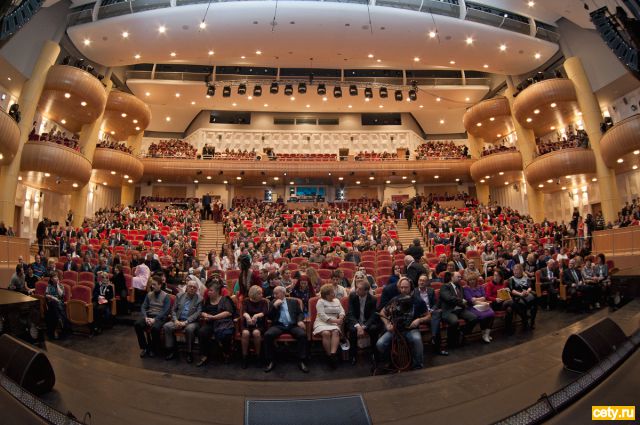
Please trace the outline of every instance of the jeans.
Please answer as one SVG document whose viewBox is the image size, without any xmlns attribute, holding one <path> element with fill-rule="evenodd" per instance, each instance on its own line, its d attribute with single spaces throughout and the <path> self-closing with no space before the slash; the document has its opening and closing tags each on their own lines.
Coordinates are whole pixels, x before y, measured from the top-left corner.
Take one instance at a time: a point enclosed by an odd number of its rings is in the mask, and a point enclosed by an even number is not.
<svg viewBox="0 0 640 425">
<path fill-rule="evenodd" d="M 423 345 L 421 333 L 418 329 L 412 329 L 402 332 L 403 336 L 406 338 L 411 350 L 412 358 L 412 368 L 419 368 L 423 367 L 424 358 L 423 351 Z M 392 332 L 386 331 L 383 336 L 379 338 L 376 344 L 377 349 L 387 360 L 389 357 L 391 344 L 392 344 Z"/>
</svg>

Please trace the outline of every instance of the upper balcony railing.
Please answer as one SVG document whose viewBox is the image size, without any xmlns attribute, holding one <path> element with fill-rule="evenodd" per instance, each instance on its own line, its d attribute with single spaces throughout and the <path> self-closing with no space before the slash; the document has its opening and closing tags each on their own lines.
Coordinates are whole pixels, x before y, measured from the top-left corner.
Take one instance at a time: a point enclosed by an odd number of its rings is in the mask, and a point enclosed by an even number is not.
<svg viewBox="0 0 640 425">
<path fill-rule="evenodd" d="M 484 5 L 466 1 L 463 9 L 458 0 L 305 0 L 338 3 L 346 3 L 366 5 L 373 7 L 386 7 L 397 8 L 463 19 L 523 34 L 532 35 L 538 38 L 556 43 L 560 40 L 554 26 L 538 22 L 531 18 L 507 11 Z M 172 3 L 177 7 L 185 5 L 208 3 L 210 0 L 102 0 L 94 19 L 94 4 L 85 5 L 69 15 L 68 25 L 72 26 L 138 12 L 173 7 Z M 211 0 L 212 3 L 224 3 L 237 0 Z M 254 0 L 258 1 L 274 1 L 272 0 Z"/>
</svg>

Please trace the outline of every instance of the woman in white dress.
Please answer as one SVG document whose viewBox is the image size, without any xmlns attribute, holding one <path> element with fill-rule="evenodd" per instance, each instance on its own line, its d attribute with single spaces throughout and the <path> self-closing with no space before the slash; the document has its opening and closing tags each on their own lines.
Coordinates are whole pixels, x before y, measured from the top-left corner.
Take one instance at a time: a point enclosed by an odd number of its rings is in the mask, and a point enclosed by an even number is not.
<svg viewBox="0 0 640 425">
<path fill-rule="evenodd" d="M 322 341 L 323 347 L 328 357 L 328 361 L 331 368 L 337 367 L 337 358 L 336 354 L 340 341 L 345 314 L 344 310 L 339 299 L 336 298 L 333 285 L 327 283 L 321 287 L 320 292 L 321 297 L 317 302 L 316 308 L 317 314 L 313 328 L 313 335 L 322 335 Z"/>
</svg>

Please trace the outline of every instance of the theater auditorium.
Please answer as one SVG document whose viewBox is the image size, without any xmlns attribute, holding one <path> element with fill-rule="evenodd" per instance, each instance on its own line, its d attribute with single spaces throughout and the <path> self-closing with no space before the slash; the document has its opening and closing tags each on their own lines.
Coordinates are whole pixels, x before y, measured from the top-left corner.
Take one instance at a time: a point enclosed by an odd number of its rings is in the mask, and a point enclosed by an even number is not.
<svg viewBox="0 0 640 425">
<path fill-rule="evenodd" d="M 11 0 L 0 5 L 0 423 L 11 424 L 224 424 L 269 425 L 494 424 L 587 423 L 593 419 L 634 420 L 640 392 L 640 157 L 640 0 Z"/>
</svg>

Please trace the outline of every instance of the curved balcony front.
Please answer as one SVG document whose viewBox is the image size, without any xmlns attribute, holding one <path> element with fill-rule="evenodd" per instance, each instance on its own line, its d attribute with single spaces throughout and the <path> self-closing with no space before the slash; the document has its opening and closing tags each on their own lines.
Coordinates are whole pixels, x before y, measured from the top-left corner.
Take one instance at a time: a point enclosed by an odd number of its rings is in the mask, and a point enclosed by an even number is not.
<svg viewBox="0 0 640 425">
<path fill-rule="evenodd" d="M 471 176 L 476 183 L 483 183 L 493 187 L 502 185 L 522 179 L 522 157 L 520 152 L 514 151 L 508 152 L 500 152 L 485 156 L 479 159 L 471 165 L 470 170 Z"/>
<path fill-rule="evenodd" d="M 600 142 L 601 150 L 601 154 L 607 167 L 614 169 L 619 172 L 623 172 L 632 169 L 637 169 L 640 164 L 640 114 L 636 114 L 617 123 L 604 134 Z"/>
<path fill-rule="evenodd" d="M 524 173 L 527 180 L 532 186 L 545 192 L 552 192 L 563 188 L 569 186 L 575 185 L 589 181 L 596 172 L 596 167 L 595 154 L 591 149 L 579 148 L 569 148 L 556 151 L 540 156 L 533 161 L 525 168 Z"/>
<path fill-rule="evenodd" d="M 20 168 L 23 173 L 23 180 L 37 187 L 45 188 L 62 193 L 69 193 L 73 190 L 84 185 L 89 181 L 91 174 L 91 162 L 82 154 L 75 150 L 55 143 L 45 142 L 27 142 L 23 148 Z"/>
<path fill-rule="evenodd" d="M 103 85 L 98 79 L 89 73 L 78 68 L 66 65 L 56 65 L 51 67 L 48 73 L 38 107 L 47 118 L 58 123 L 68 130 L 77 133 L 83 125 L 91 123 L 98 119 L 103 112 L 107 101 L 107 96 Z"/>
<path fill-rule="evenodd" d="M 20 136 L 20 131 L 18 125 L 14 119 L 10 117 L 7 113 L 0 111 L 0 164 L 5 165 L 9 164 L 13 159 L 19 148 Z"/>
<path fill-rule="evenodd" d="M 468 159 L 452 160 L 407 161 L 401 160 L 377 161 L 270 161 L 172 159 L 144 158 L 142 162 L 144 166 L 144 179 L 151 181 L 159 179 L 165 182 L 178 182 L 225 183 L 261 184 L 264 180 L 270 184 L 309 178 L 339 184 L 355 184 L 359 181 L 363 184 L 380 184 L 388 181 L 392 184 L 410 183 L 414 181 L 418 183 L 467 182 L 471 180 L 470 167 L 475 160 Z"/>
<path fill-rule="evenodd" d="M 503 97 L 496 97 L 496 98 L 485 100 L 473 106 L 466 111 L 463 117 L 463 124 L 468 133 L 478 138 L 487 143 L 491 143 L 509 134 L 514 131 L 510 108 L 507 98 Z"/>
<path fill-rule="evenodd" d="M 128 183 L 131 179 L 131 183 L 139 181 L 143 174 L 144 168 L 142 163 L 139 158 L 128 153 L 117 150 L 104 148 L 96 148 L 93 159 L 93 167 L 91 180 L 103 184 L 106 182 L 108 186 L 120 186 L 125 183 Z"/>
<path fill-rule="evenodd" d="M 563 128 L 578 119 L 580 114 L 574 85 L 571 80 L 562 78 L 555 78 L 541 81 L 530 86 L 517 95 L 514 101 L 512 110 L 514 118 L 524 127 L 533 130 L 536 136 L 545 135 L 557 129 Z"/>
<path fill-rule="evenodd" d="M 147 104 L 133 95 L 118 91 L 112 91 L 109 95 L 105 109 L 104 115 L 103 126 L 105 132 L 110 134 L 119 140 L 124 140 L 130 136 L 136 135 L 147 128 L 151 119 L 151 112 Z"/>
</svg>

